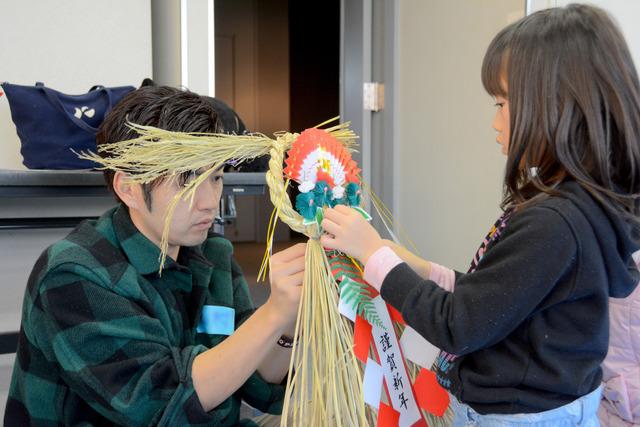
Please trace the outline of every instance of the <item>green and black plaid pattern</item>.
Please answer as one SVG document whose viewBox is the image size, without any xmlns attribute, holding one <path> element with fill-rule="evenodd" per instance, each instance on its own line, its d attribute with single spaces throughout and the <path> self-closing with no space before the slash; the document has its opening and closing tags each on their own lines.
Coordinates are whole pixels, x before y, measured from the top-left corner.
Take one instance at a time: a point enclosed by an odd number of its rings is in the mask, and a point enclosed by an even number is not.
<svg viewBox="0 0 640 427">
<path fill-rule="evenodd" d="M 168 260 L 165 270 L 159 275 L 159 249 L 135 228 L 125 207 L 121 206 L 107 212 L 97 221 L 85 221 L 65 238 L 48 248 L 37 261 L 29 279 L 24 298 L 20 339 L 4 420 L 4 426 L 117 425 L 217 426 L 254 425 L 249 421 L 239 421 L 239 410 L 241 399 L 264 412 L 280 414 L 284 392 L 283 386 L 268 384 L 256 373 L 232 396 L 210 412 L 204 412 L 195 393 L 191 378 L 191 365 L 196 356 L 223 341 L 226 336 L 195 333 L 204 305 L 234 307 L 236 328 L 255 311 L 243 275 L 233 256 L 232 243 L 220 236 L 212 235 L 199 247 L 182 248 L 177 261 Z"/>
</svg>

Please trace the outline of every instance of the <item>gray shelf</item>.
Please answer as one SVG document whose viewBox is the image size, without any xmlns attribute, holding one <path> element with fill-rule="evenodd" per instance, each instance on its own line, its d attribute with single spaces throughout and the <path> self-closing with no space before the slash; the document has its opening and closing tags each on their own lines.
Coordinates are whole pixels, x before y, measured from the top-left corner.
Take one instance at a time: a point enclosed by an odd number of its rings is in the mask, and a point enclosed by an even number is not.
<svg viewBox="0 0 640 427">
<path fill-rule="evenodd" d="M 45 197 L 97 197 L 108 196 L 109 192 L 105 184 L 102 172 L 85 170 L 79 171 L 35 170 L 0 170 L 0 198 Z M 257 195 L 264 194 L 266 186 L 265 173 L 243 173 L 229 172 L 224 175 L 224 194 L 247 195 Z"/>
</svg>

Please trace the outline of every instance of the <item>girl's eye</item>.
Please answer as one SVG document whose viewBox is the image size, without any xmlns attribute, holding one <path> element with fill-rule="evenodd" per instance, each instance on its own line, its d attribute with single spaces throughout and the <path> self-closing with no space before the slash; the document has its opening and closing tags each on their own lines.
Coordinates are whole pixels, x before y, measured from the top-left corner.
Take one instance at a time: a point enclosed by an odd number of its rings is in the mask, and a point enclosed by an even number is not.
<svg viewBox="0 0 640 427">
<path fill-rule="evenodd" d="M 501 108 L 504 106 L 504 102 L 497 102 L 495 105 L 496 107 Z"/>
<path fill-rule="evenodd" d="M 217 175 L 215 176 L 213 176 L 212 179 L 214 182 L 219 182 L 223 181 L 223 176 Z"/>
</svg>

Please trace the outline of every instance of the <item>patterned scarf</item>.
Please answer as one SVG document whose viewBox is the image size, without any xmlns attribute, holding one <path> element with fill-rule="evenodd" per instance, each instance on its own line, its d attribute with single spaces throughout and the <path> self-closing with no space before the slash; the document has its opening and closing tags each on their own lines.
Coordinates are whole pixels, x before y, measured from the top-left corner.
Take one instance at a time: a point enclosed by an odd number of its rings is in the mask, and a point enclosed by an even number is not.
<svg viewBox="0 0 640 427">
<path fill-rule="evenodd" d="M 469 268 L 467 274 L 472 273 L 476 270 L 480 262 L 490 245 L 495 244 L 499 239 L 509 220 L 513 213 L 513 209 L 507 209 L 498 219 L 491 228 L 489 232 L 482 242 L 472 260 Z M 451 381 L 448 377 L 448 373 L 451 369 L 458 356 L 442 351 L 441 351 L 434 363 L 437 379 L 442 386 L 451 391 Z"/>
</svg>

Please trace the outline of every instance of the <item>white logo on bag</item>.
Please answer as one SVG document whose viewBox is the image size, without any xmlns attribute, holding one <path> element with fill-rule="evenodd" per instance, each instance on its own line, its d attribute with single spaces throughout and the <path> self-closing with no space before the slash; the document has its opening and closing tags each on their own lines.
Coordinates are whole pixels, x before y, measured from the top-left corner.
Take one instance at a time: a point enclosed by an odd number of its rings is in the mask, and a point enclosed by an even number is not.
<svg viewBox="0 0 640 427">
<path fill-rule="evenodd" d="M 89 118 L 92 118 L 95 114 L 95 109 L 88 109 L 90 108 L 86 106 L 82 106 L 84 107 L 78 108 L 76 106 L 74 116 L 79 119 L 84 115 Z"/>
</svg>

